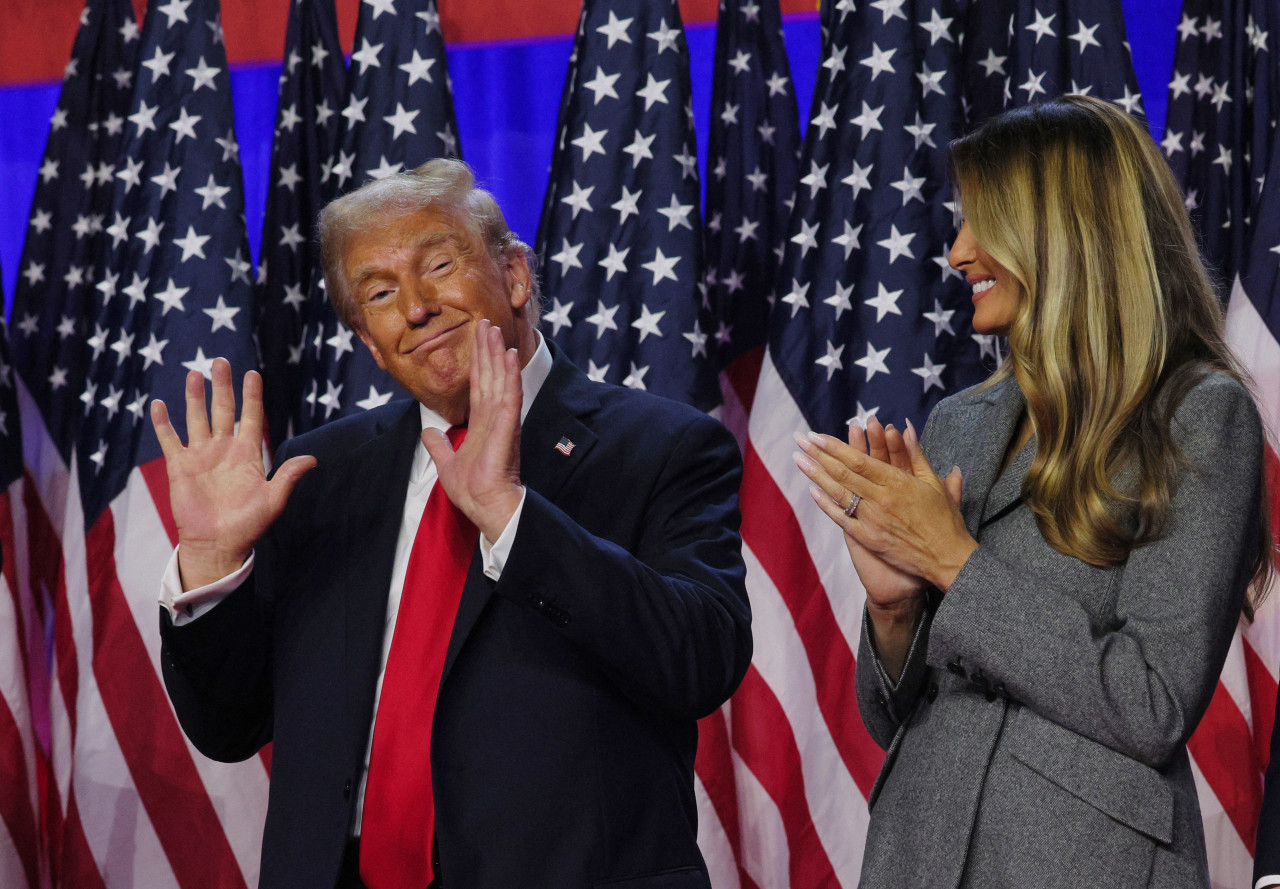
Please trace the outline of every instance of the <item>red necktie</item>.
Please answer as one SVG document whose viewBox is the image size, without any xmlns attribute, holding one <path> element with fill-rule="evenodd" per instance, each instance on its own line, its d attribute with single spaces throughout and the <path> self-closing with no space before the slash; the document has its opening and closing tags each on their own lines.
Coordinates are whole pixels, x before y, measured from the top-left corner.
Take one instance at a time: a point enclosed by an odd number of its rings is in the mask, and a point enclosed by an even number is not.
<svg viewBox="0 0 1280 889">
<path fill-rule="evenodd" d="M 430 756 L 432 722 L 445 656 L 461 594 L 478 539 L 478 530 L 450 501 L 438 480 L 429 496 L 411 551 L 376 716 L 363 811 L 360 850 L 360 876 L 369 889 L 423 889 L 433 880 L 432 851 L 435 823 Z M 454 427 L 447 434 L 456 449 L 466 437 L 466 428 Z"/>
</svg>

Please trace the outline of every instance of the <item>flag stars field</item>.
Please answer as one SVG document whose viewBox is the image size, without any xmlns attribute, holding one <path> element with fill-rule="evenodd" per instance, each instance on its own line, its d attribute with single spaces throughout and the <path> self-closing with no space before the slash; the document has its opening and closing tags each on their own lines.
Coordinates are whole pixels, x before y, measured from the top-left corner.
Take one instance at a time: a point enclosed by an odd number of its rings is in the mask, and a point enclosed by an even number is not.
<svg viewBox="0 0 1280 889">
<path fill-rule="evenodd" d="M 688 400 L 688 368 L 703 367 L 698 399 L 709 408 L 715 388 L 705 337 L 700 348 L 690 348 L 710 325 L 703 323 L 701 244 L 703 235 L 686 45 L 677 6 L 670 0 L 620 6 L 589 0 L 584 7 L 557 127 L 558 139 L 535 249 L 545 270 L 544 293 L 552 309 L 545 317 L 547 330 L 560 348 L 597 378 L 624 385 L 639 384 L 652 391 Z M 715 102 L 715 116 L 720 126 L 740 126 L 748 109 L 735 99 Z M 732 54 L 743 80 L 753 76 L 756 56 L 748 51 Z M 607 207 L 608 227 L 593 217 Z M 683 334 L 694 330 L 694 341 Z"/>
</svg>

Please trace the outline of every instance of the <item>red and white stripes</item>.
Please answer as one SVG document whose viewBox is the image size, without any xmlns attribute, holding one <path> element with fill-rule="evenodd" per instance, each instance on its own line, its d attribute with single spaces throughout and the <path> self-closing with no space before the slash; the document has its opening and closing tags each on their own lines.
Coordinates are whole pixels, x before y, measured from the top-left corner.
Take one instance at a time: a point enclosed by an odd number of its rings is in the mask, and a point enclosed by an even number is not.
<svg viewBox="0 0 1280 889">
<path fill-rule="evenodd" d="M 165 694 L 159 670 L 157 582 L 175 540 L 161 470 L 158 490 L 154 465 L 135 470 L 125 491 L 86 533 L 74 468 L 69 470 L 49 440 L 29 396 L 21 390 L 28 471 L 20 492 L 26 544 L 16 569 L 17 601 L 38 620 L 44 631 L 36 646 L 52 684 L 43 738 L 27 758 L 48 763 L 42 815 L 51 873 L 47 885 L 70 887 L 148 886 L 157 889 L 195 889 L 202 886 L 243 887 L 256 885 L 268 779 L 263 759 L 230 765 L 212 762 L 195 751 L 182 733 Z"/>
</svg>

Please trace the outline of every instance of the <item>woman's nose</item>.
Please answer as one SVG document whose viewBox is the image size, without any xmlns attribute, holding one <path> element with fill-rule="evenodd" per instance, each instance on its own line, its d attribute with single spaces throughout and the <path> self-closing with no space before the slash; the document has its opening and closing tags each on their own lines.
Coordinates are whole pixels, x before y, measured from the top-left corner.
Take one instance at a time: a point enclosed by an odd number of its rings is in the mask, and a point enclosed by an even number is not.
<svg viewBox="0 0 1280 889">
<path fill-rule="evenodd" d="M 976 243 L 968 228 L 968 224 L 964 223 L 959 231 L 948 255 L 948 261 L 952 268 L 961 270 L 961 266 L 973 261 L 975 254 L 974 248 Z"/>
</svg>

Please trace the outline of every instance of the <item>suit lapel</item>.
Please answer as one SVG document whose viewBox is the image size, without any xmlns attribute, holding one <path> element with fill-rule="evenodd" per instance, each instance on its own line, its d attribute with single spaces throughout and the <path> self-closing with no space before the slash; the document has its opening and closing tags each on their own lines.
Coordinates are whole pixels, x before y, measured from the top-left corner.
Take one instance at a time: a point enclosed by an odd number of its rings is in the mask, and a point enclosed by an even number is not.
<svg viewBox="0 0 1280 889">
<path fill-rule="evenodd" d="M 553 500 L 568 479 L 584 461 L 597 442 L 597 436 L 582 419 L 599 409 L 595 385 L 558 350 L 553 350 L 554 364 L 545 384 L 531 408 L 522 427 L 521 474 L 523 482 L 548 499 Z"/>
<path fill-rule="evenodd" d="M 350 544 L 345 560 L 345 668 L 346 698 L 353 718 L 367 721 L 372 710 L 385 628 L 387 604 L 396 546 L 413 456 L 420 430 L 420 417 L 416 402 L 407 402 L 403 413 L 393 417 L 370 440 L 353 451 L 347 472 L 335 490 L 352 493 L 350 498 L 332 505 L 344 509 L 345 538 Z"/>
<path fill-rule="evenodd" d="M 581 419 L 596 410 L 599 404 L 592 382 L 548 341 L 553 357 L 553 367 L 525 418 L 521 432 L 521 479 L 525 487 L 552 501 L 595 444 L 598 437 Z M 492 592 L 493 582 L 483 574 L 483 561 L 477 548 L 462 595 L 446 655 L 442 678 L 444 682 L 458 654 L 484 609 Z"/>
<path fill-rule="evenodd" d="M 1022 501 L 1022 486 L 1035 453 L 1036 441 L 1034 434 L 1010 461 L 1008 466 L 997 477 L 988 496 L 982 514 L 982 525 L 993 521 L 1014 505 Z M 1001 459 L 1011 443 L 1007 441 L 1001 455 Z M 1016 424 L 1012 433 L 1010 439 L 1016 432 Z"/>
<path fill-rule="evenodd" d="M 982 524 L 1020 498 L 1022 481 L 1034 450 L 1034 438 L 1011 464 L 1008 472 L 1000 473 L 1001 466 L 1025 406 L 1025 401 L 1015 379 L 1010 377 L 983 393 L 964 408 L 970 415 L 958 424 L 964 430 L 965 440 L 956 444 L 957 462 L 963 472 L 963 491 L 961 510 L 970 534 L 976 537 Z"/>
</svg>

